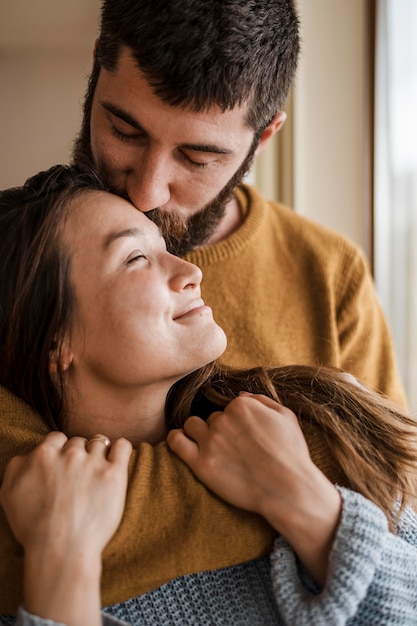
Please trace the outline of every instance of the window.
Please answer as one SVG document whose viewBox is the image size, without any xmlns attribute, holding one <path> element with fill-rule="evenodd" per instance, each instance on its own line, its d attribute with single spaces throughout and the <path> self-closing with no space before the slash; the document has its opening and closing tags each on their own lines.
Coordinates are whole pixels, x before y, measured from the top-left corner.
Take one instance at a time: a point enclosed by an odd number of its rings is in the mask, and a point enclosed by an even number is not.
<svg viewBox="0 0 417 626">
<path fill-rule="evenodd" d="M 375 278 L 378 291 L 391 328 L 401 371 L 411 408 L 417 409 L 417 36 L 417 2 L 413 0 L 377 0 L 376 44 L 375 151 L 375 198 L 374 212 Z"/>
</svg>

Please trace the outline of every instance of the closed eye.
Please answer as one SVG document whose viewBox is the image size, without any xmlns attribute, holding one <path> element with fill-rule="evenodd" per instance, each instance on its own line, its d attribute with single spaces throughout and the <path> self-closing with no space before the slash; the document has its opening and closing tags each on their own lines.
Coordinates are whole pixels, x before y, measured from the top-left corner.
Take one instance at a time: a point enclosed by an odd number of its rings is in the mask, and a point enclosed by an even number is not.
<svg viewBox="0 0 417 626">
<path fill-rule="evenodd" d="M 139 133 L 135 133 L 131 135 L 127 134 L 126 134 L 122 132 L 114 126 L 112 126 L 112 132 L 115 137 L 121 141 L 126 142 L 137 140 L 142 138 L 142 135 Z"/>
<path fill-rule="evenodd" d="M 204 162 L 203 163 L 194 161 L 184 152 L 181 153 L 185 161 L 193 167 L 199 168 L 203 168 L 208 166 L 208 163 Z"/>
<path fill-rule="evenodd" d="M 135 263 L 141 260 L 142 259 L 147 260 L 147 256 L 141 253 L 135 253 L 127 259 L 127 265 L 130 265 Z"/>
</svg>

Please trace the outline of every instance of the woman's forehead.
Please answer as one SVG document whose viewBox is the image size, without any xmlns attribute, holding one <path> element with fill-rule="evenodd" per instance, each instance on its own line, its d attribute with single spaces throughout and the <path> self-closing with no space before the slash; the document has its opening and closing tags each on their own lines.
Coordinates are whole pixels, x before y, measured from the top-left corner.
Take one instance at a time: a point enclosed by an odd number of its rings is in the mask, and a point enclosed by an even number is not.
<svg viewBox="0 0 417 626">
<path fill-rule="evenodd" d="M 136 235 L 151 241 L 157 241 L 160 245 L 162 237 L 160 230 L 145 214 L 134 207 L 129 201 L 110 193 L 96 190 L 86 190 L 75 197 L 70 203 L 68 219 L 65 229 L 65 237 L 67 241 L 88 241 L 89 237 L 98 238 L 103 246 L 107 246 L 112 240 L 124 235 Z"/>
</svg>

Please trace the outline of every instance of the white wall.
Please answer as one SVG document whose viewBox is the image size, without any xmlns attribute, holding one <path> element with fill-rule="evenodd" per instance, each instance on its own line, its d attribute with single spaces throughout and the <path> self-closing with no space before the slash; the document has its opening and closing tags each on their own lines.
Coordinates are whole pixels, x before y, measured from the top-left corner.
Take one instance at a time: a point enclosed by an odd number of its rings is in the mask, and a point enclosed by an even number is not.
<svg viewBox="0 0 417 626">
<path fill-rule="evenodd" d="M 294 97 L 294 204 L 298 212 L 346 234 L 369 253 L 369 242 L 368 221 L 369 217 L 367 137 L 366 64 L 366 0 L 298 0 L 302 29 L 302 54 Z"/>
<path fill-rule="evenodd" d="M 29 176 L 56 163 L 68 161 L 73 140 L 81 122 L 81 106 L 91 64 L 94 41 L 97 35 L 100 0 L 0 0 L 0 188 L 21 184 Z"/>
<path fill-rule="evenodd" d="M 68 162 L 73 139 L 80 126 L 82 101 L 87 82 L 86 77 L 90 68 L 92 57 L 92 52 L 60 50 L 37 50 L 7 51 L 0 55 L 0 84 L 2 88 L 0 103 L 0 188 L 22 184 L 27 177 L 54 164 Z"/>
</svg>

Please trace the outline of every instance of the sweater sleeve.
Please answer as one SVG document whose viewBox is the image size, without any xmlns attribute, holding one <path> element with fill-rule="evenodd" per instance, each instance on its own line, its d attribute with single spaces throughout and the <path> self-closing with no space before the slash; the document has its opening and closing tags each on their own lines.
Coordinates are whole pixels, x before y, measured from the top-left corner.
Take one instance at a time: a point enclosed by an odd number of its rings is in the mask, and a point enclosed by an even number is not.
<svg viewBox="0 0 417 626">
<path fill-rule="evenodd" d="M 15 622 L 15 626 L 65 626 L 65 624 L 59 623 L 52 620 L 33 615 L 20 607 Z M 102 613 L 102 626 L 128 626 L 128 624 L 104 613 Z M 0 622 L 1 625 L 1 619 Z"/>
<path fill-rule="evenodd" d="M 347 253 L 339 255 L 341 264 L 338 283 L 335 288 L 337 295 L 337 308 L 336 313 L 339 337 L 340 365 L 344 370 L 351 372 L 359 379 L 374 389 L 384 394 L 405 408 L 407 403 L 396 361 L 394 347 L 389 328 L 376 291 L 373 279 L 363 253 L 355 247 L 348 248 L 348 242 L 343 242 Z"/>
<path fill-rule="evenodd" d="M 286 541 L 280 536 L 275 542 L 271 558 L 271 573 L 274 590 L 280 613 L 286 626 L 305 626 L 313 624 L 317 626 L 408 626 L 417 625 L 417 517 L 413 510 L 407 509 L 401 519 L 401 524 L 396 535 L 389 532 L 386 517 L 379 508 L 359 494 L 339 487 L 343 501 L 342 516 L 330 557 L 328 576 L 325 586 L 320 592 L 314 589 L 314 584 L 302 573 L 294 553 Z"/>
</svg>

